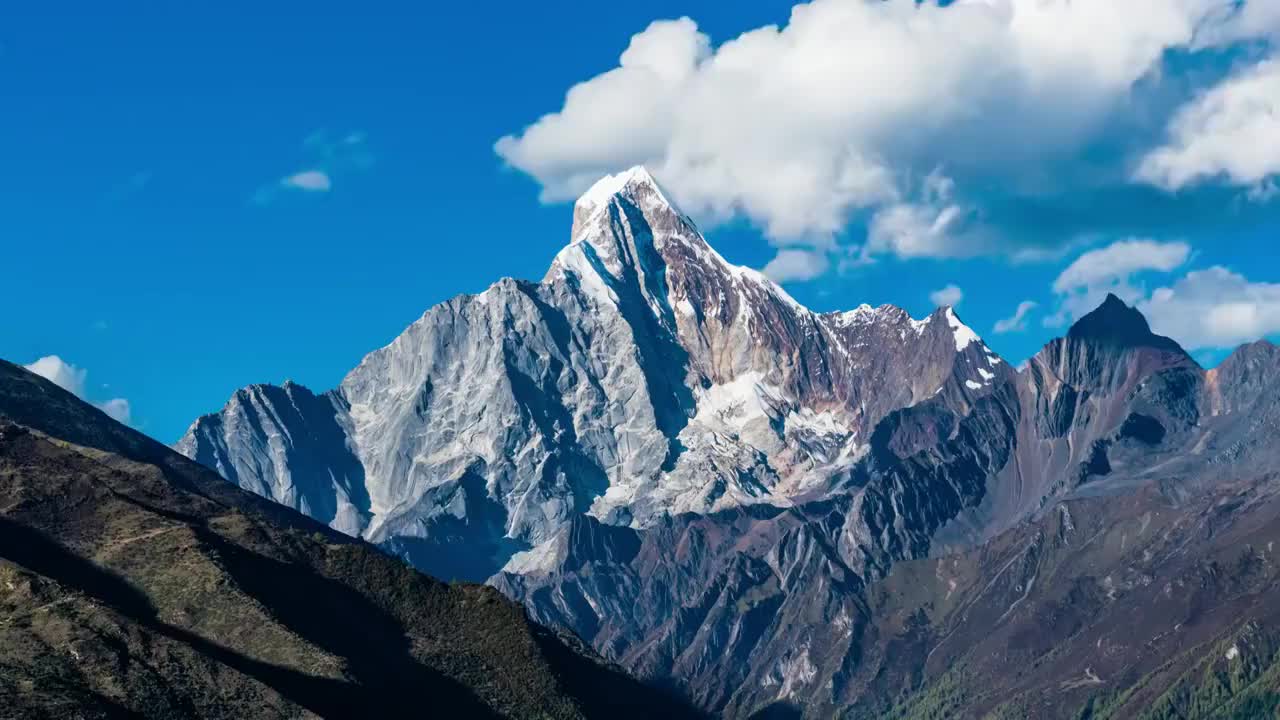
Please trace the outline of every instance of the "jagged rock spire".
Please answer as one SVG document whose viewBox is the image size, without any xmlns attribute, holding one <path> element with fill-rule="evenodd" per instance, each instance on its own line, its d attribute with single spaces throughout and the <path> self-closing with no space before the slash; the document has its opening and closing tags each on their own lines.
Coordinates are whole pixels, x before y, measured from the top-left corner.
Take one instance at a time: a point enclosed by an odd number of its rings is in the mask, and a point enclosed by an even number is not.
<svg viewBox="0 0 1280 720">
<path fill-rule="evenodd" d="M 1171 352 L 1186 354 L 1174 340 L 1153 333 L 1146 319 L 1139 310 L 1128 305 L 1113 293 L 1108 293 L 1103 302 L 1095 309 L 1077 320 L 1069 330 L 1067 337 L 1071 339 L 1082 340 L 1118 347 L 1150 347 Z"/>
</svg>

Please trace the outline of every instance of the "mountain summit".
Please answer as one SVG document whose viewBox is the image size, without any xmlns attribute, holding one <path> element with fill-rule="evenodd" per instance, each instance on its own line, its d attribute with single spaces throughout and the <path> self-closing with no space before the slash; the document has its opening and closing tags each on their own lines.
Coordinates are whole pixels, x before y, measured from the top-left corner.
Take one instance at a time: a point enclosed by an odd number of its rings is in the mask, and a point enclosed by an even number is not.
<svg viewBox="0 0 1280 720">
<path fill-rule="evenodd" d="M 1149 347 L 1169 352 L 1185 354 L 1181 347 L 1172 339 L 1154 334 L 1144 316 L 1135 308 L 1129 306 L 1113 293 L 1108 293 L 1101 305 L 1075 322 L 1068 332 L 1068 338 L 1081 339 L 1122 347 Z"/>
<path fill-rule="evenodd" d="M 624 199 L 633 206 L 651 212 L 659 208 L 682 215 L 646 168 L 642 166 L 635 166 L 627 170 L 614 175 L 606 175 L 579 197 L 574 206 L 574 220 L 570 238 L 577 240 L 583 227 L 593 214 L 604 211 L 615 198 Z"/>
<path fill-rule="evenodd" d="M 431 309 L 387 346 L 370 354 L 332 391 L 252 386 L 237 393 L 222 411 L 196 420 L 177 448 L 232 481 L 368 541 L 437 576 L 488 580 L 546 625 L 566 628 L 640 677 L 672 687 L 707 711 L 737 718 L 765 710 L 829 717 L 863 707 L 867 717 L 911 717 L 893 705 L 917 690 L 921 716 L 949 714 L 930 704 L 965 692 L 966 706 L 1008 717 L 1069 717 L 1105 687 L 1116 692 L 1114 718 L 1134 715 L 1122 695 L 1180 643 L 1224 640 L 1241 617 L 1263 621 L 1267 604 L 1255 597 L 1277 574 L 1241 570 L 1204 597 L 1242 610 L 1215 620 L 1177 601 L 1219 571 L 1201 571 L 1206 552 L 1230 553 L 1229 537 L 1266 541 L 1280 508 L 1272 499 L 1280 458 L 1273 445 L 1280 363 L 1265 347 L 1242 353 L 1206 373 L 1171 340 L 1154 335 L 1140 313 L 1112 296 L 1015 371 L 948 307 L 919 320 L 891 305 L 815 314 L 758 272 L 726 262 L 643 168 L 603 179 L 576 203 L 571 236 L 540 283 L 503 279 L 478 295 L 462 295 Z M 1140 616 L 1145 606 L 1159 606 L 1183 622 L 1171 629 Z M 1270 559 L 1222 557 L 1233 568 L 1271 568 Z M 1231 535 L 1235 515 L 1209 512 L 1221 502 L 1252 522 Z M 1191 674 L 1205 656 L 1184 656 L 1168 667 Z M 1280 647 L 1280 635 L 1254 634 L 1257 647 Z M 1161 676 L 1142 686 L 1169 689 L 1182 680 Z"/>
<path fill-rule="evenodd" d="M 296 508 L 344 532 L 370 538 L 434 574 L 484 580 L 516 554 L 547 543 L 578 513 L 638 528 L 673 513 L 710 511 L 757 503 L 788 505 L 799 496 L 823 491 L 867 452 L 872 429 L 887 413 L 926 401 L 961 412 L 1013 374 L 949 308 L 921 321 L 892 306 L 826 314 L 811 313 L 758 271 L 732 265 L 710 247 L 690 219 L 673 206 L 650 174 L 640 167 L 601 180 L 577 201 L 571 242 L 558 253 L 541 284 L 503 279 L 479 295 L 461 296 L 432 309 L 390 344 L 366 357 L 335 390 L 317 395 L 301 387 L 252 386 L 238 392 L 221 412 L 198 419 L 176 447 L 241 486 Z"/>
</svg>

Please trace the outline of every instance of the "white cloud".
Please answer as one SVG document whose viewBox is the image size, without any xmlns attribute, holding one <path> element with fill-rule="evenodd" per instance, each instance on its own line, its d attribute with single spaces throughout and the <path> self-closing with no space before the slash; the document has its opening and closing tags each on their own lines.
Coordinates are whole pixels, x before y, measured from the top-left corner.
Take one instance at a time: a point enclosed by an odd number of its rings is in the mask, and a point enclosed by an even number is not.
<svg viewBox="0 0 1280 720">
<path fill-rule="evenodd" d="M 550 201 L 573 199 L 607 172 L 659 160 L 674 130 L 677 104 L 700 64 L 710 54 L 710 42 L 689 18 L 654 22 L 644 31 L 635 35 L 620 58 L 619 67 L 569 89 L 561 112 L 548 114 L 525 130 L 521 138 L 506 136 L 497 142 L 496 151 L 512 165 L 535 173 L 544 186 L 543 199 Z"/>
<path fill-rule="evenodd" d="M 84 395 L 87 371 L 65 362 L 58 356 L 53 355 L 43 357 L 24 367 L 29 371 L 50 381 L 67 391 L 81 397 Z"/>
<path fill-rule="evenodd" d="M 1094 309 L 1110 291 L 1137 308 L 1146 316 L 1154 332 L 1173 338 L 1187 350 L 1228 348 L 1280 332 L 1280 283 L 1252 282 L 1242 275 L 1220 266 L 1190 271 L 1170 284 L 1148 291 L 1134 277 L 1143 272 L 1170 272 L 1183 266 L 1190 257 L 1190 249 L 1183 243 L 1159 243 L 1148 240 L 1129 240 L 1083 254 L 1060 274 L 1053 287 L 1059 300 L 1057 312 L 1045 320 L 1045 325 L 1061 325 Z M 1011 328 L 1024 316 L 1022 303 L 1014 317 L 996 324 L 998 333 L 1007 322 Z"/>
<path fill-rule="evenodd" d="M 995 334 L 1002 334 L 1010 332 L 1020 332 L 1026 329 L 1026 316 L 1039 305 L 1032 300 L 1025 300 L 1019 303 L 1012 316 L 997 321 L 993 327 Z"/>
<path fill-rule="evenodd" d="M 334 140 L 326 131 L 321 130 L 308 135 L 302 143 L 304 155 L 309 159 L 304 169 L 292 173 L 257 189 L 251 199 L 254 204 L 267 205 L 274 201 L 282 192 L 327 193 L 333 189 L 336 179 L 354 172 L 368 169 L 374 162 L 374 157 L 367 146 L 367 138 L 363 132 L 350 132 Z"/>
<path fill-rule="evenodd" d="M 1190 246 L 1182 242 L 1162 243 L 1147 239 L 1129 239 L 1115 242 L 1107 247 L 1085 252 L 1059 274 L 1052 286 L 1058 297 L 1058 310 L 1043 320 L 1046 327 L 1059 327 L 1091 311 L 1100 304 L 1108 293 L 1114 294 L 1131 305 L 1145 294 L 1143 287 L 1135 281 L 1135 275 L 1147 272 L 1169 272 L 1181 266 L 1189 259 L 1191 252 Z"/>
<path fill-rule="evenodd" d="M 1232 13 L 1222 21 L 1202 30 L 1198 35 L 1196 45 L 1200 47 L 1209 47 L 1220 46 L 1242 40 L 1280 36 L 1280 4 L 1273 2 L 1263 2 L 1253 1 L 1246 4 L 1236 12 Z"/>
<path fill-rule="evenodd" d="M 63 360 L 58 355 L 43 356 L 31 364 L 24 366 L 27 370 L 48 380 L 80 398 L 85 399 L 87 371 Z M 122 398 L 114 398 L 103 402 L 93 404 L 115 420 L 128 424 L 131 416 L 129 400 Z"/>
<path fill-rule="evenodd" d="M 1176 190 L 1208 179 L 1222 178 L 1235 185 L 1252 187 L 1251 196 L 1256 200 L 1267 200 L 1276 192 L 1272 178 L 1280 171 L 1280 75 L 1280 59 L 1270 58 L 1239 71 L 1179 110 L 1168 127 L 1169 143 L 1145 155 L 1136 172 L 1137 178 L 1169 190 Z"/>
<path fill-rule="evenodd" d="M 1186 243 L 1178 242 L 1162 243 L 1146 239 L 1131 239 L 1116 242 L 1106 247 L 1084 253 L 1063 270 L 1053 284 L 1054 292 L 1062 293 L 1123 279 L 1143 270 L 1170 271 L 1186 262 L 1190 254 L 1190 248 Z"/>
<path fill-rule="evenodd" d="M 869 230 L 862 255 L 950 256 L 1022 251 L 1018 237 L 997 242 L 970 194 L 994 188 L 1031 194 L 1062 184 L 1047 166 L 1052 161 L 1075 162 L 1118 113 L 1142 114 L 1144 107 L 1131 107 L 1137 81 L 1160 74 L 1166 52 L 1255 37 L 1271 27 L 1271 14 L 1254 7 L 1274 0 L 1051 0 L 960 0 L 944 8 L 929 0 L 818 0 L 794 7 L 788 24 L 754 29 L 715 47 L 690 18 L 656 22 L 632 38 L 617 67 L 571 87 L 561 107 L 494 144 L 504 161 L 539 180 L 546 201 L 570 199 L 602 175 L 636 164 L 647 164 L 685 210 L 710 223 L 739 215 L 757 224 L 778 244 L 830 248 L 854 218 L 865 219 Z M 1116 182 L 1126 182 L 1126 169 L 1116 165 Z"/>
<path fill-rule="evenodd" d="M 782 283 L 793 281 L 806 281 L 823 274 L 827 269 L 829 265 L 826 255 L 819 251 L 815 251 L 796 249 L 782 249 L 763 269 L 763 273 L 775 282 Z"/>
<path fill-rule="evenodd" d="M 1232 347 L 1280 332 L 1280 283 L 1249 282 L 1245 277 L 1219 265 L 1203 270 L 1189 272 L 1170 286 L 1158 288 L 1136 306 L 1145 314 L 1155 332 L 1172 337 L 1188 349 Z"/>
<path fill-rule="evenodd" d="M 129 401 L 123 398 L 114 398 L 105 402 L 95 404 L 98 408 L 102 410 L 109 416 L 121 423 L 128 424 L 131 418 L 131 407 Z"/>
<path fill-rule="evenodd" d="M 964 294 L 961 288 L 954 284 L 949 284 L 944 287 L 930 293 L 929 297 L 931 302 L 936 306 L 955 306 L 959 304 L 963 298 Z"/>
<path fill-rule="evenodd" d="M 328 192 L 331 188 L 331 180 L 328 174 L 319 170 L 308 170 L 294 174 L 282 179 L 281 184 L 286 187 L 309 192 Z"/>
<path fill-rule="evenodd" d="M 859 253 L 864 260 L 872 260 L 876 255 L 893 254 L 902 258 L 931 257 L 962 257 L 982 253 L 984 244 L 983 229 L 974 219 L 972 211 L 954 202 L 954 181 L 935 170 L 926 177 L 919 195 L 915 200 L 894 202 L 878 210 L 872 215 L 868 228 L 867 241 Z"/>
</svg>

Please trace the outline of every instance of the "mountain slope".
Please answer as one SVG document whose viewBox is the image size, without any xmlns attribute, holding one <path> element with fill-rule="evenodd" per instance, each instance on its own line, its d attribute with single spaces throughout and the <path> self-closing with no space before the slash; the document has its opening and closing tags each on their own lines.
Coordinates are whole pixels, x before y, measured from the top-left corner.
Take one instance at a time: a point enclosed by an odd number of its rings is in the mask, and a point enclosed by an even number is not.
<svg viewBox="0 0 1280 720">
<path fill-rule="evenodd" d="M 246 492 L 151 440 L 127 429 L 58 387 L 0 360 L 0 717 L 361 717 L 388 711 L 479 717 L 589 717 L 688 713 L 555 634 L 528 621 L 523 611 L 488 587 L 440 584 L 366 545 Z"/>
<path fill-rule="evenodd" d="M 1121 718 L 1135 714 L 1191 667 L 1238 666 L 1213 660 L 1216 645 L 1244 638 L 1261 648 L 1247 662 L 1270 662 L 1267 649 L 1280 632 L 1269 601 L 1280 577 L 1272 552 L 1280 527 L 1280 451 L 1275 442 L 1280 352 L 1266 342 L 1243 347 L 1214 371 L 1203 371 L 1169 340 L 1152 335 L 1141 316 L 1112 297 L 959 419 L 924 404 L 889 415 L 877 428 L 869 455 L 841 479 L 837 493 L 785 509 L 679 516 L 636 533 L 626 554 L 576 546 L 575 539 L 594 534 L 575 528 L 555 549 L 554 560 L 502 574 L 493 582 L 547 624 L 567 626 L 642 677 L 670 680 L 703 707 L 734 717 L 790 707 L 817 718 L 851 707 L 869 717 L 987 717 L 1070 717 L 1088 702 Z"/>
<path fill-rule="evenodd" d="M 812 313 L 754 270 L 730 265 L 714 251 L 642 168 L 603 180 L 577 203 L 571 241 L 556 257 L 541 284 L 503 279 L 479 295 L 459 297 L 431 309 L 388 346 L 370 354 L 334 390 L 317 397 L 300 386 L 252 386 L 238 392 L 221 412 L 198 419 L 176 448 L 243 487 L 301 510 L 338 529 L 382 545 L 433 575 L 484 580 L 521 552 L 545 543 L 576 516 L 584 515 L 641 528 L 667 514 L 711 511 L 759 502 L 782 505 L 816 491 L 866 453 L 871 430 L 887 413 L 932 398 L 947 410 L 961 411 L 1013 372 L 946 308 L 919 322 L 891 306 L 820 315 Z"/>
<path fill-rule="evenodd" d="M 965 697 L 964 712 L 1018 714 L 1018 703 L 1038 704 L 1035 716 L 1068 716 L 1090 699 L 1112 704 L 1155 668 L 1144 647 L 1170 648 L 1166 627 L 1132 620 L 1146 606 L 1208 618 L 1196 638 L 1227 638 L 1239 625 L 1220 608 L 1243 608 L 1265 638 L 1271 621 L 1255 600 L 1271 586 L 1268 573 L 1210 594 L 1194 610 L 1134 591 L 1124 582 L 1186 584 L 1215 574 L 1227 547 L 1202 534 L 1215 507 L 1229 507 L 1213 531 L 1241 522 L 1240 536 L 1261 543 L 1275 508 L 1269 487 L 1280 461 L 1276 442 L 1280 357 L 1266 342 L 1242 348 L 1214 371 L 1205 371 L 1171 340 L 1155 335 L 1139 312 L 1112 296 L 1015 372 L 947 307 L 919 320 L 892 306 L 819 314 L 806 309 L 757 272 L 727 264 L 642 168 L 602 180 L 576 203 L 571 238 L 540 283 L 502 280 L 483 293 L 440 304 L 319 398 L 298 387 L 247 387 L 220 413 L 196 420 L 178 448 L 247 488 L 291 505 L 437 573 L 488 580 L 547 626 L 567 628 L 641 678 L 673 687 L 707 711 L 740 718 L 764 711 L 824 717 L 861 708 L 929 717 L 929 702 Z M 1082 681 L 1056 660 L 1071 647 L 1073 661 L 1107 674 Z M 1163 532 L 1135 556 L 1132 544 L 1156 519 Z M 1112 633 L 1129 639 L 1116 649 L 1099 640 Z M 1172 670 L 1147 685 L 1170 689 Z M 1099 540 L 1119 531 L 1120 549 Z M 953 639 L 983 650 L 969 655 Z M 1055 643 L 1032 642 L 1039 631 Z"/>
</svg>

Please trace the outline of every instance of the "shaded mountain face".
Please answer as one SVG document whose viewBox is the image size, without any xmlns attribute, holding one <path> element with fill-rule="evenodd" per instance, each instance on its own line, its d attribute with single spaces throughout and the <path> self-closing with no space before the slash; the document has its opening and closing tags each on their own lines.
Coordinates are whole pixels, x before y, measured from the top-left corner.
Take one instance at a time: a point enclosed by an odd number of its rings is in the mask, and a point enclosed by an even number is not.
<svg viewBox="0 0 1280 720">
<path fill-rule="evenodd" d="M 692 716 L 684 707 L 635 682 L 578 643 L 529 621 L 523 610 L 490 587 L 441 584 L 367 545 L 229 484 L 212 472 L 123 426 L 63 390 L 17 366 L 0 361 L 0 717 L 365 717 L 395 712 L 460 717 Z"/>
<path fill-rule="evenodd" d="M 1021 372 L 958 416 L 925 403 L 889 414 L 876 428 L 867 457 L 839 478 L 832 493 L 784 508 L 757 506 L 703 515 L 681 514 L 641 530 L 610 529 L 612 552 L 597 550 L 592 517 L 570 527 L 539 565 L 502 573 L 491 582 L 525 603 L 538 620 L 572 628 L 602 652 L 643 677 L 668 679 L 700 705 L 730 718 L 763 712 L 821 717 L 1078 717 L 1139 717 L 1146 708 L 1164 708 L 1148 717 L 1230 717 L 1204 708 L 1280 706 L 1280 631 L 1273 603 L 1280 572 L 1273 550 L 1280 537 L 1279 352 L 1267 342 L 1241 348 L 1217 369 L 1205 372 L 1175 347 L 1151 335 L 1074 333 L 1048 344 Z"/>
<path fill-rule="evenodd" d="M 1202 651 L 1255 621 L 1259 649 L 1271 642 L 1262 595 L 1271 587 L 1270 566 L 1179 604 L 1180 589 L 1220 572 L 1229 537 L 1270 542 L 1280 355 L 1266 342 L 1245 348 L 1206 373 L 1173 341 L 1153 334 L 1142 315 L 1113 296 L 1014 372 L 946 307 L 919 321 L 892 306 L 818 315 L 757 273 L 725 263 L 642 169 L 604 179 L 576 203 L 572 237 L 540 284 L 503 280 L 484 292 L 438 305 L 319 400 L 297 386 L 246 388 L 220 413 L 199 419 L 178 448 L 244 487 L 298 508 L 440 575 L 481 578 L 523 604 L 540 623 L 572 630 L 605 657 L 728 718 L 771 712 L 827 717 L 849 711 L 919 716 L 1069 717 L 1086 703 L 1107 701 L 1124 717 L 1123 692 L 1141 681 L 1146 693 L 1190 687 L 1171 671 L 1154 678 L 1150 647 L 1171 648 L 1182 636 L 1168 630 L 1203 622 L 1190 637 Z M 1135 624 L 1140 602 L 1169 614 Z M 1209 654 L 1185 659 L 1178 672 L 1204 669 Z M 335 427 L 343 442 L 315 445 Z M 1172 588 L 1159 598 L 1140 588 Z"/>
</svg>

